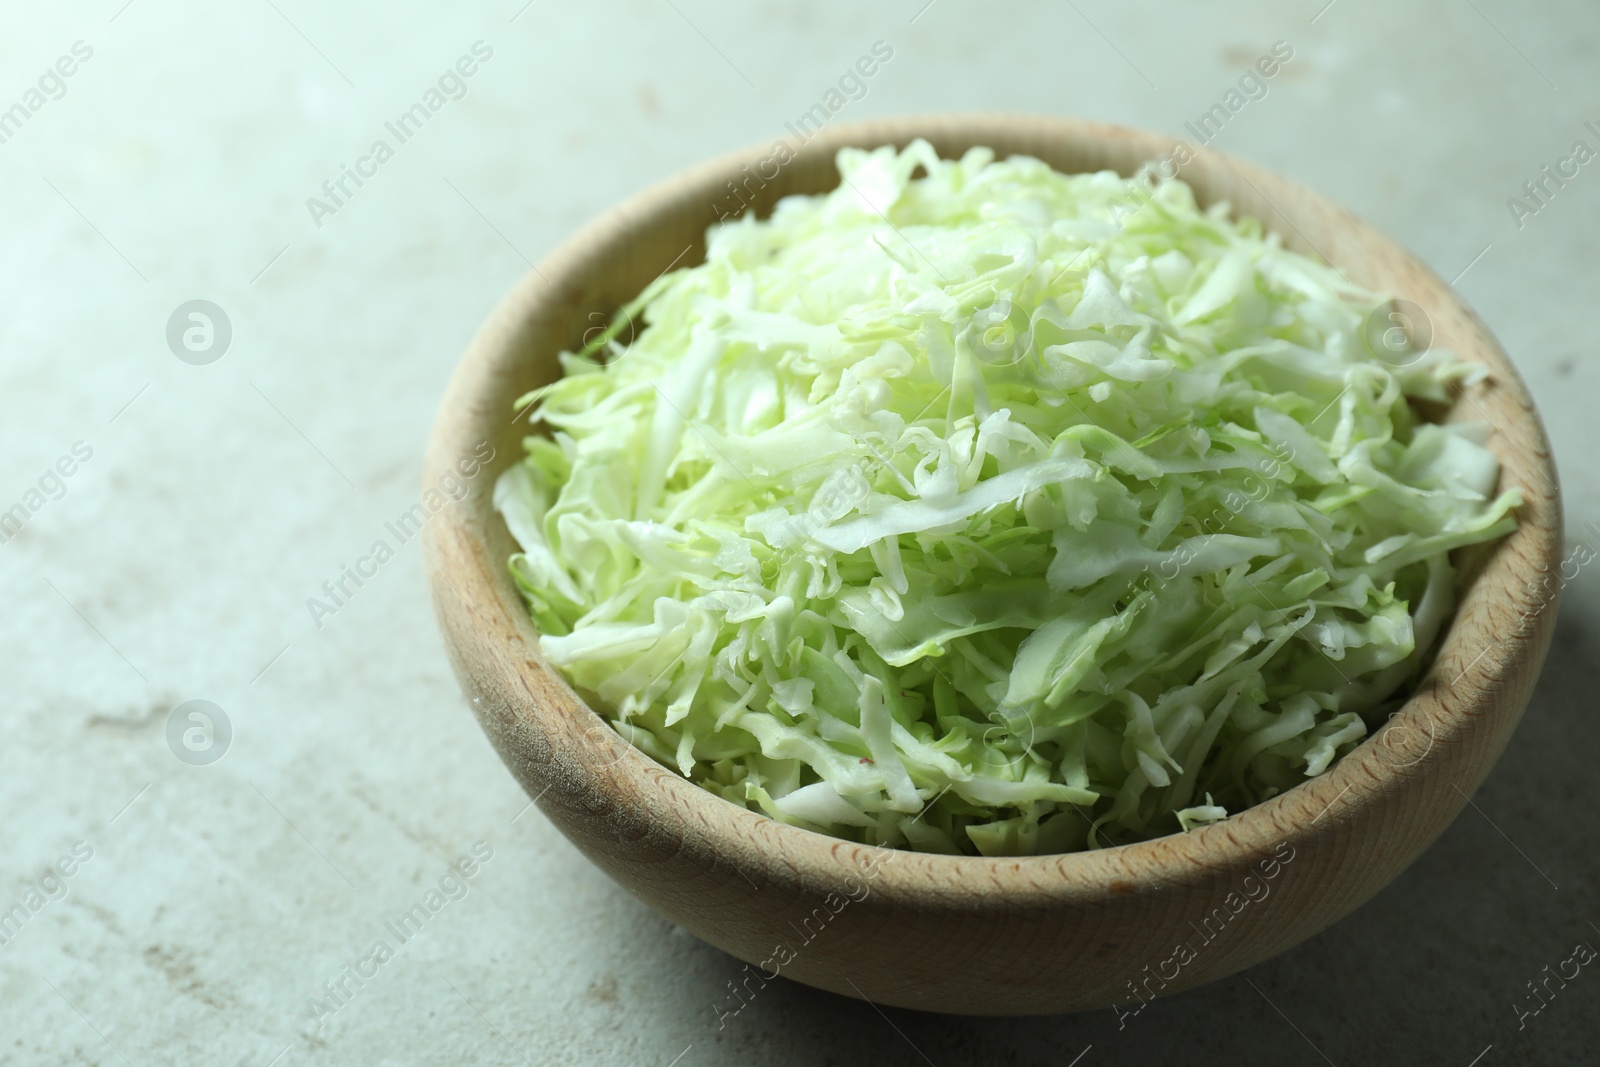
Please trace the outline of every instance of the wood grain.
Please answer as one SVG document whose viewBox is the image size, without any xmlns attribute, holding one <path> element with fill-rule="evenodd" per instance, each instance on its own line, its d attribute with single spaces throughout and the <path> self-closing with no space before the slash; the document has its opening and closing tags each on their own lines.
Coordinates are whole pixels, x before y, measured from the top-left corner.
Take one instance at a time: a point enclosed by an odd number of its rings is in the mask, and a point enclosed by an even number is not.
<svg viewBox="0 0 1600 1067">
<path fill-rule="evenodd" d="M 558 374 L 556 358 L 670 265 L 698 261 L 705 229 L 730 202 L 727 186 L 773 154 L 767 143 L 703 164 L 648 189 L 582 229 L 506 296 L 472 343 L 447 389 L 430 444 L 423 481 L 429 487 L 486 441 L 496 454 L 463 503 L 440 513 L 426 529 L 427 566 L 438 620 L 456 673 L 487 736 L 540 809 L 600 868 L 666 917 L 747 962 L 750 991 L 774 973 L 835 992 L 922 1010 L 980 1014 L 1062 1012 L 1133 1004 L 1234 973 L 1316 934 L 1381 890 L 1444 830 L 1486 775 L 1522 716 L 1550 641 L 1561 538 L 1560 501 L 1547 439 L 1524 385 L 1490 332 L 1427 266 L 1345 209 L 1282 177 L 1204 148 L 1180 168 L 1203 204 L 1225 200 L 1281 235 L 1288 246 L 1334 263 L 1354 282 L 1413 300 L 1431 320 L 1434 342 L 1490 369 L 1489 381 L 1470 389 L 1451 417 L 1487 420 L 1506 486 L 1520 486 L 1526 498 L 1515 533 L 1470 561 L 1458 615 L 1414 697 L 1380 731 L 1324 775 L 1212 827 L 1113 850 L 1019 859 L 947 857 L 862 847 L 775 822 L 707 793 L 620 742 L 539 655 L 535 632 L 505 569 L 511 540 L 490 506 L 494 476 L 517 458 L 525 424 L 511 420 L 512 399 Z M 838 183 L 832 159 L 840 146 L 902 145 L 920 135 L 949 157 L 975 145 L 1035 156 L 1064 171 L 1135 168 L 1172 155 L 1175 141 L 1153 134 L 1068 119 L 955 113 L 828 127 L 750 196 L 763 214 L 782 194 L 822 192 Z"/>
</svg>

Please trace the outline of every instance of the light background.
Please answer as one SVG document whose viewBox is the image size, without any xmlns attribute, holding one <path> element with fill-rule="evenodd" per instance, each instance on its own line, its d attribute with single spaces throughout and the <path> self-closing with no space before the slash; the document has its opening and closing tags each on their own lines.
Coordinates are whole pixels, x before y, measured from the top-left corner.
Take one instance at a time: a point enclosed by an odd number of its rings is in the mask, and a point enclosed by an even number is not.
<svg viewBox="0 0 1600 1067">
<path fill-rule="evenodd" d="M 1561 459 L 1570 541 L 1600 549 L 1593 316 L 1600 163 L 1590 163 L 1519 229 L 1505 202 L 1581 137 L 1600 150 L 1600 10 L 1592 4 L 1477 0 L 1181 3 L 712 3 L 707 0 L 419 5 L 98 0 L 5 7 L 0 24 L 0 109 L 10 105 L 80 39 L 94 54 L 0 151 L 0 511 L 81 439 L 94 456 L 1 552 L 0 911 L 81 840 L 94 856 L 0 951 L 0 1062 L 26 1064 L 590 1063 L 639 1064 L 1100 1064 L 1575 1063 L 1600 1023 L 1600 975 L 1586 970 L 1520 1030 L 1514 1003 L 1584 940 L 1600 946 L 1595 776 L 1600 599 L 1589 567 L 1567 587 L 1552 658 L 1524 725 L 1486 785 L 1441 841 L 1383 895 L 1320 937 L 1243 975 L 1154 1004 L 1120 1031 L 1112 1012 L 1007 1022 L 877 1009 L 779 981 L 721 1030 L 713 1008 L 740 965 L 663 922 L 589 866 L 528 804 L 463 707 L 435 634 L 414 540 L 319 631 L 304 604 L 417 499 L 419 458 L 442 386 L 475 327 L 531 261 L 620 197 L 715 152 L 776 138 L 880 38 L 895 54 L 838 120 L 934 109 L 999 108 L 1070 114 L 1180 134 L 1278 40 L 1295 56 L 1213 143 L 1339 199 L 1418 252 L 1474 304 L 1529 379 Z M 494 849 L 465 899 L 450 904 L 332 1019 L 316 1026 L 305 1004 L 480 840 Z M 494 58 L 332 218 L 315 227 L 305 203 L 479 39 Z M 226 757 L 209 767 L 180 763 L 165 741 L 169 711 L 191 698 L 222 706 L 234 729 Z M 178 304 L 199 297 L 224 308 L 234 337 L 219 362 L 194 367 L 168 351 L 165 323 Z"/>
</svg>

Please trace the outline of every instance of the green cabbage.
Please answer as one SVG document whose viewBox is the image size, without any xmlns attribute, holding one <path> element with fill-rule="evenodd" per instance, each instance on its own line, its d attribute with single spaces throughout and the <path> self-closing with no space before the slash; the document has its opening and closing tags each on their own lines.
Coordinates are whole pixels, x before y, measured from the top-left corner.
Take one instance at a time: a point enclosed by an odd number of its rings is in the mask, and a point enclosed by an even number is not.
<svg viewBox="0 0 1600 1067">
<path fill-rule="evenodd" d="M 658 278 L 585 351 L 561 354 L 564 378 L 517 401 L 541 428 L 496 486 L 495 501 L 522 550 L 510 562 L 550 660 L 632 744 L 711 791 L 776 819 L 858 841 L 933 851 L 1026 855 L 1116 844 L 1212 823 L 1325 770 L 1395 706 L 1454 608 L 1450 549 L 1503 536 L 1514 525 L 1515 490 L 1494 495 L 1499 471 L 1478 426 L 1425 423 L 1408 401 L 1442 402 L 1484 373 L 1440 351 L 1415 351 L 1382 330 L 1388 304 L 1219 206 L 1201 212 L 1185 183 L 1104 173 L 1061 175 L 1039 161 L 977 149 L 949 162 L 920 140 L 905 149 L 841 150 L 839 189 L 711 227 L 705 263 Z"/>
</svg>

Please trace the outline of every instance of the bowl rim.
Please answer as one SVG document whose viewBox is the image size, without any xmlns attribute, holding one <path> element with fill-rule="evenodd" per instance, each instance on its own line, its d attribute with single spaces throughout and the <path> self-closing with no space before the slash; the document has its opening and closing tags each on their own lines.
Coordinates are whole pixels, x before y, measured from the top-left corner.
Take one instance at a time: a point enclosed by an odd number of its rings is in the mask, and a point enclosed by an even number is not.
<svg viewBox="0 0 1600 1067">
<path fill-rule="evenodd" d="M 1211 149 L 1191 147 L 1180 177 L 1222 167 L 1261 194 L 1258 204 L 1233 204 L 1302 249 L 1311 243 L 1270 194 L 1296 200 L 1350 228 L 1351 240 L 1370 243 L 1415 284 L 1406 294 L 1474 343 L 1463 356 L 1489 365 L 1503 425 L 1490 420 L 1503 477 L 1523 489 L 1518 528 L 1484 553 L 1435 649 L 1432 663 L 1398 712 L 1324 773 L 1208 827 L 1129 844 L 1078 852 L 1015 857 L 956 856 L 895 849 L 893 864 L 871 858 L 882 850 L 777 821 L 705 790 L 622 742 L 538 652 L 536 632 L 505 564 L 487 548 L 487 525 L 500 522 L 489 501 L 491 486 L 475 485 L 465 507 L 447 507 L 424 529 L 430 586 L 453 662 L 487 732 L 516 737 L 519 778 L 547 783 L 536 801 L 552 816 L 583 798 L 609 809 L 619 836 L 663 836 L 704 864 L 733 866 L 751 881 L 802 888 L 835 883 L 844 872 L 874 867 L 874 892 L 909 906 L 1007 907 L 1020 902 L 1092 901 L 1108 894 L 1200 884 L 1224 870 L 1244 870 L 1283 843 L 1296 849 L 1358 820 L 1383 822 L 1409 777 L 1426 774 L 1496 715 L 1495 690 L 1502 677 L 1538 671 L 1549 643 L 1549 625 L 1525 634 L 1508 632 L 1517 608 L 1553 611 L 1556 595 L 1530 592 L 1530 575 L 1560 557 L 1560 495 L 1547 438 L 1523 381 L 1488 329 L 1439 276 L 1390 238 L 1339 205 L 1285 177 Z M 656 181 L 581 227 L 521 278 L 480 329 L 451 379 L 430 438 L 423 483 L 431 486 L 484 436 L 479 430 L 515 397 L 494 392 L 518 358 L 520 330 L 563 298 L 565 280 L 593 261 L 596 247 L 610 247 L 682 199 L 685 189 L 719 189 L 724 178 L 772 154 L 773 143 L 757 143 L 729 152 Z M 1097 143 L 1135 146 L 1153 161 L 1187 142 L 1154 133 L 1067 117 L 991 112 L 957 112 L 908 115 L 826 126 L 801 151 L 904 143 L 919 135 L 940 142 L 1002 140 L 1070 144 L 1092 153 Z M 484 664 L 502 676 L 493 688 L 526 696 L 491 709 L 478 708 Z M 1498 747 L 1459 778 L 1457 814 L 1498 754 Z M 469 658 L 460 645 L 479 645 Z"/>
</svg>

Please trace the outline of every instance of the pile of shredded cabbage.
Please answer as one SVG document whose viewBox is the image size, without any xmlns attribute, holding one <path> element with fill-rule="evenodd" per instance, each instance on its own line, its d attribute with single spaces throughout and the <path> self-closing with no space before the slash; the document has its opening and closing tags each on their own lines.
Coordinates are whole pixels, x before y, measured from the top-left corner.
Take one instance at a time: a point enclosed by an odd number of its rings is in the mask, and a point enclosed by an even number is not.
<svg viewBox="0 0 1600 1067">
<path fill-rule="evenodd" d="M 495 500 L 522 551 L 510 561 L 550 660 L 632 744 L 716 794 L 786 822 L 862 842 L 935 851 L 1014 856 L 1117 844 L 1211 823 L 1324 771 L 1396 705 L 1454 606 L 1450 550 L 1507 533 L 1518 492 L 1493 493 L 1500 473 L 1479 426 L 1429 424 L 1407 401 L 1444 402 L 1483 375 L 1443 351 L 1416 351 L 1384 318 L 1389 305 L 1219 206 L 1201 212 L 1185 183 L 1103 173 L 1064 176 L 1038 161 L 976 149 L 947 162 L 920 140 L 903 150 L 840 151 L 841 187 L 826 196 L 785 198 L 768 221 L 747 216 L 711 227 L 705 263 L 659 277 L 584 352 L 562 354 L 565 377 L 517 401 L 543 429 L 496 485 Z"/>
</svg>

